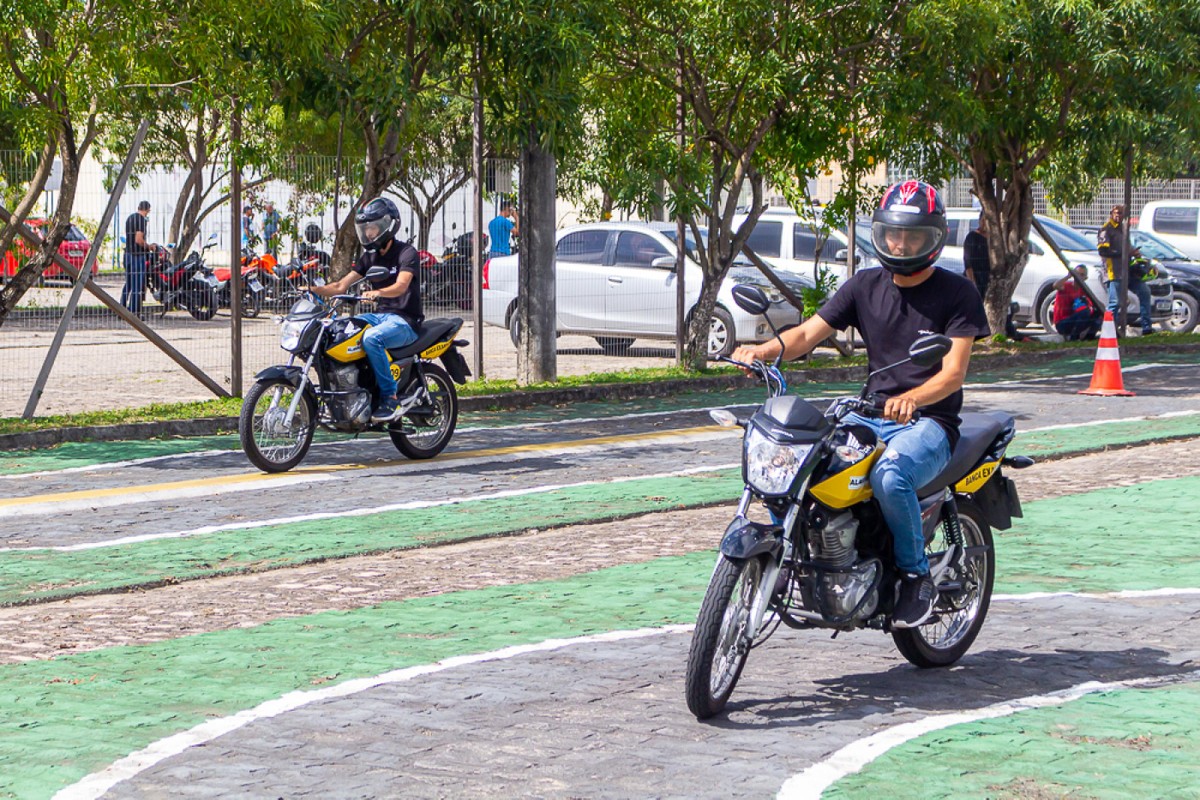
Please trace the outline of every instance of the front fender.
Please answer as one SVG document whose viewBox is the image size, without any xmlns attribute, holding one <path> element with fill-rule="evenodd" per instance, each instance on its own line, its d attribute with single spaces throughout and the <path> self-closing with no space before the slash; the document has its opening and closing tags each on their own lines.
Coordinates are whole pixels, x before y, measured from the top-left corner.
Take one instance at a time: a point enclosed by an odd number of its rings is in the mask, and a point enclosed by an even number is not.
<svg viewBox="0 0 1200 800">
<path fill-rule="evenodd" d="M 289 382 L 295 387 L 299 387 L 303 373 L 302 368 L 298 366 L 277 365 L 266 368 L 255 375 L 255 380 L 258 381 L 269 379 L 281 378 Z"/>
<path fill-rule="evenodd" d="M 731 559 L 748 559 L 768 552 L 778 561 L 782 554 L 784 548 L 782 527 L 765 523 L 752 522 L 744 518 L 738 517 L 731 522 L 724 535 L 720 547 L 722 554 Z"/>
</svg>

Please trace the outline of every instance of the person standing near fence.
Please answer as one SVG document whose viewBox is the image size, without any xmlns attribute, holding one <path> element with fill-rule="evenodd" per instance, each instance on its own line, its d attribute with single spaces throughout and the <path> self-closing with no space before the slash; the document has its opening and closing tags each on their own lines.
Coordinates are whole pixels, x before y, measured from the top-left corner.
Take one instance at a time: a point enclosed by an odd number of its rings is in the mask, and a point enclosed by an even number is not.
<svg viewBox="0 0 1200 800">
<path fill-rule="evenodd" d="M 139 202 L 137 211 L 130 215 L 125 222 L 125 248 L 123 262 L 126 275 L 121 297 L 121 304 L 134 314 L 141 314 L 146 280 L 146 268 L 150 250 L 150 246 L 146 238 L 148 216 L 151 204 L 145 200 Z"/>
<path fill-rule="evenodd" d="M 242 249 L 252 249 L 258 242 L 258 238 L 254 228 L 254 213 L 251 206 L 247 205 L 243 207 L 242 228 Z"/>
<path fill-rule="evenodd" d="M 1108 293 L 1107 310 L 1113 312 L 1115 319 L 1118 315 L 1120 286 L 1119 275 L 1121 262 L 1125 260 L 1125 208 L 1121 205 L 1114 205 L 1110 211 L 1109 218 L 1097 233 L 1098 253 L 1104 261 L 1104 283 Z M 1142 335 L 1153 333 L 1151 318 L 1151 306 L 1152 300 L 1149 287 L 1140 280 L 1136 280 L 1127 272 L 1126 288 L 1137 296 L 1140 306 L 1140 321 Z M 1140 249 L 1134 248 L 1129 252 L 1131 257 L 1140 255 Z"/>
<path fill-rule="evenodd" d="M 279 241 L 278 234 L 281 222 L 281 218 L 272 201 L 266 201 L 262 221 L 262 227 L 264 242 L 264 251 L 276 258 L 278 257 Z"/>
<path fill-rule="evenodd" d="M 516 211 L 511 201 L 501 201 L 499 213 L 489 224 L 488 229 L 491 242 L 490 257 L 511 255 L 510 236 L 519 234 L 519 222 Z"/>
</svg>

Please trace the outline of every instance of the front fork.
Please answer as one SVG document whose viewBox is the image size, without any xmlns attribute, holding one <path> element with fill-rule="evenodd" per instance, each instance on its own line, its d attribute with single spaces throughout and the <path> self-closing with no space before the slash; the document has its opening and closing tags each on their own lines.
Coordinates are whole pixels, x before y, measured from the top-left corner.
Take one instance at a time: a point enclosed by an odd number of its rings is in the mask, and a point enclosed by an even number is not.
<svg viewBox="0 0 1200 800">
<path fill-rule="evenodd" d="M 316 356 L 315 346 L 305 363 L 300 380 L 284 418 L 282 427 L 286 431 L 290 431 L 293 423 L 296 412 L 302 399 L 303 393 L 308 384 L 310 371 Z M 296 361 L 294 354 L 289 360 L 289 367 Z M 277 401 L 273 401 L 272 406 L 273 407 Z"/>
</svg>

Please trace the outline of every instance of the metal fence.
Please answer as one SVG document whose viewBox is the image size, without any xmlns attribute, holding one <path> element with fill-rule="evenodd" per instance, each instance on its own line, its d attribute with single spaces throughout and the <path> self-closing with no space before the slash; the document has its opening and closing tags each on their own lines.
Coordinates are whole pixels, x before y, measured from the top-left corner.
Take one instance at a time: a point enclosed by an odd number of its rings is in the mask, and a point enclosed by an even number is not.
<svg viewBox="0 0 1200 800">
<path fill-rule="evenodd" d="M 152 403 L 208 399 L 213 393 L 86 292 L 37 406 L 37 415 L 144 406 Z M 661 366 L 673 362 L 673 305 L 652 308 L 659 286 L 627 284 L 625 293 L 615 292 L 602 277 L 559 270 L 559 291 L 587 301 L 616 326 L 624 316 L 652 314 L 670 331 L 660 338 L 638 338 L 592 331 L 587 335 L 563 335 L 558 342 L 559 375 L 583 374 L 642 366 Z M 330 249 L 336 222 L 350 212 L 355 176 L 337 177 L 334 158 L 309 157 L 293 162 L 294 173 L 272 176 L 246 175 L 244 198 L 261 237 L 263 209 L 271 202 L 285 220 L 278 247 L 279 261 L 287 262 L 299 252 L 298 236 L 310 223 L 318 226 L 324 239 L 317 246 Z M 0 416 L 18 416 L 24 410 L 64 310 L 71 285 L 52 269 L 41 285 L 29 292 L 0 331 L 0 366 L 6 379 L 0 385 Z M 120 264 L 124 221 L 142 200 L 149 200 L 148 239 L 164 244 L 170 237 L 170 219 L 179 201 L 184 177 L 178 170 L 141 166 L 119 204 L 113 224 L 101 242 L 94 284 L 119 299 L 126 278 Z M 165 311 L 147 295 L 144 318 L 154 330 L 225 389 L 234 393 L 232 325 L 227 306 L 209 320 L 197 320 L 184 311 Z M 428 316 L 459 316 L 467 320 L 461 335 L 480 351 L 486 378 L 511 378 L 516 376 L 516 352 L 502 316 L 477 332 L 472 329 L 470 303 L 465 284 L 437 294 L 431 272 L 425 284 Z M 284 359 L 274 318 L 286 309 L 275 307 L 242 322 L 242 391 L 258 370 Z M 430 225 L 428 250 L 440 260 L 454 240 L 474 227 L 471 206 L 473 187 L 469 181 L 452 194 Z M 83 173 L 73 216 L 84 238 L 90 239 L 107 200 L 112 166 L 89 163 Z M 209 266 L 229 265 L 231 219 L 220 169 L 215 171 L 212 209 L 201 223 L 197 243 L 215 233 L 218 245 L 206 253 Z M 500 161 L 490 166 L 484 225 L 496 215 L 503 190 L 519 186 L 514 163 Z M 1103 221 L 1110 206 L 1124 195 L 1120 181 L 1109 181 L 1092 205 L 1067 210 L 1066 219 L 1075 224 Z M 1134 189 L 1134 210 L 1150 199 L 1198 196 L 1200 180 L 1155 183 Z M 7 193 L 33 168 L 27 157 L 0 152 L 0 168 Z M 943 188 L 952 205 L 970 206 L 969 182 L 959 180 Z M 400 200 L 405 235 L 416 235 L 417 212 Z M 36 216 L 52 213 L 55 198 L 48 192 Z M 661 284 L 670 280 L 669 273 L 657 269 L 652 276 Z M 1035 192 L 1039 211 L 1047 210 L 1040 187 Z M 574 222 L 564 203 L 558 219 Z M 560 324 L 573 324 L 560 304 Z M 67 258 L 82 263 L 82 254 L 74 249 Z M 336 207 L 333 201 L 335 184 L 340 186 Z M 586 256 L 588 243 L 578 242 Z"/>
</svg>

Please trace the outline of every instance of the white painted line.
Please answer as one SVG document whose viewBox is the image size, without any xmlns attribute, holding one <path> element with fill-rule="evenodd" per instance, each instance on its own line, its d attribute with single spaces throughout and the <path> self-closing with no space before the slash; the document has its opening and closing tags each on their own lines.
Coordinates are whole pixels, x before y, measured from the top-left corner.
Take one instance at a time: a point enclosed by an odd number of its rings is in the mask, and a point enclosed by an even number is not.
<svg viewBox="0 0 1200 800">
<path fill-rule="evenodd" d="M 1089 682 L 1055 692 L 1022 698 L 965 712 L 942 714 L 895 726 L 841 748 L 825 760 L 811 766 L 787 780 L 777 794 L 778 800 L 819 800 L 823 792 L 841 778 L 859 771 L 869 763 L 890 750 L 922 735 L 956 725 L 1011 715 L 1021 711 L 1061 705 L 1090 694 L 1116 690 L 1182 682 L 1200 678 L 1200 670 L 1172 675 L 1105 683 Z"/>
<path fill-rule="evenodd" d="M 1021 594 L 995 594 L 991 597 L 993 602 L 1016 602 L 1063 598 L 1104 599 L 1133 599 L 1200 595 L 1200 588 L 1188 588 L 1163 588 L 1147 590 L 1124 590 L 1094 593 L 1065 591 L 1057 592 L 1032 592 Z"/>
<path fill-rule="evenodd" d="M 335 512 L 324 512 L 263 520 L 207 526 L 179 531 L 131 536 L 107 540 L 58 546 L 0 548 L 0 552 L 54 551 L 59 552 L 82 551 L 156 540 L 184 538 L 228 531 L 243 530 L 320 520 L 360 517 L 389 512 L 436 507 L 539 494 L 568 489 L 694 475 L 740 468 L 740 462 L 734 463 L 696 467 L 661 474 L 628 476 L 600 480 L 548 485 L 436 500 L 422 500 Z M 263 484 L 255 484 L 255 488 Z"/>
<path fill-rule="evenodd" d="M 1019 430 L 1018 435 L 1047 431 L 1100 426 L 1132 422 L 1161 420 L 1180 417 L 1193 416 L 1200 414 L 1200 410 L 1183 410 L 1155 415 L 1123 417 L 1124 418 L 1073 423 L 1069 423 Z"/>
<path fill-rule="evenodd" d="M 486 653 L 452 657 L 430 665 L 413 666 L 312 691 L 294 691 L 228 717 L 210 720 L 193 728 L 158 741 L 57 792 L 53 800 L 79 800 L 97 798 L 122 781 L 128 780 L 167 759 L 259 720 L 267 719 L 325 700 L 350 696 L 379 686 L 403 682 L 456 667 L 508 659 L 533 653 L 554 651 L 581 644 L 612 642 L 668 634 L 689 632 L 695 627 L 687 623 L 661 627 L 612 632 L 510 647 Z M 841 749 L 831 757 L 786 781 L 779 793 L 780 798 L 819 798 L 821 791 L 839 778 L 857 770 L 891 748 L 927 732 L 963 722 L 1004 715 L 1031 708 L 1061 704 L 1090 693 L 1143 685 L 1147 686 L 1200 678 L 1200 670 L 1171 676 L 1127 680 L 1113 683 L 1087 683 L 1057 692 L 1011 701 L 963 713 L 945 714 L 894 727 Z M 1033 594 L 1009 596 L 1012 600 L 1044 598 Z M 817 780 L 828 779 L 814 792 L 811 774 Z M 1189 590 L 1160 590 L 1170 592 Z"/>
<path fill-rule="evenodd" d="M 229 717 L 210 720 L 189 730 L 158 741 L 63 789 L 54 795 L 55 800 L 80 800 L 99 797 L 118 784 L 189 748 L 209 742 L 220 736 L 260 720 L 268 719 L 321 701 L 349 696 L 380 686 L 398 683 L 453 668 L 513 658 L 534 653 L 548 652 L 583 644 L 611 642 L 691 631 L 693 625 L 675 625 L 662 628 L 649 628 L 605 633 L 568 639 L 553 639 L 533 644 L 514 646 L 486 653 L 454 657 L 432 664 L 400 669 L 374 677 L 352 680 L 316 691 L 295 691 Z"/>
</svg>

